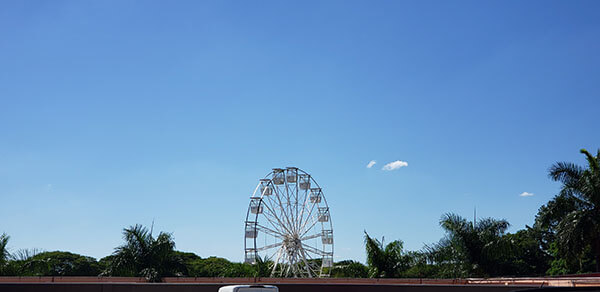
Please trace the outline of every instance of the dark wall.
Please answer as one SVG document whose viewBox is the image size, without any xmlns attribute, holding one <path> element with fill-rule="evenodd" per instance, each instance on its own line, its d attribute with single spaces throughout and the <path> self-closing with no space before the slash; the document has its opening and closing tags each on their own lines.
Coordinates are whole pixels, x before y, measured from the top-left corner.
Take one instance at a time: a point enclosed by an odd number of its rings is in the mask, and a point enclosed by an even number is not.
<svg viewBox="0 0 600 292">
<path fill-rule="evenodd" d="M 218 288 L 226 284 L 177 284 L 145 283 L 136 284 L 130 283 L 18 283 L 14 284 L 8 283 L 0 283 L 0 291 L 15 292 L 129 292 L 217 292 Z M 357 285 L 335 284 L 277 284 L 281 292 L 303 292 L 307 291 L 328 292 L 388 292 L 392 291 L 415 292 L 473 292 L 477 291 L 488 292 L 497 292 L 514 291 L 528 288 L 524 287 L 512 286 L 480 286 L 470 285 L 466 286 L 456 285 L 449 286 L 439 285 Z"/>
</svg>

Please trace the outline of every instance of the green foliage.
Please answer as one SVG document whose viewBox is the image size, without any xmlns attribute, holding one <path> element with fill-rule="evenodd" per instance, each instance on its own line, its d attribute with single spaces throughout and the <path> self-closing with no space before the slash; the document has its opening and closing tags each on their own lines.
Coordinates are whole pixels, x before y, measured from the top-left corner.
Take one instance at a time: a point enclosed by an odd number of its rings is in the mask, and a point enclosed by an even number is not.
<svg viewBox="0 0 600 292">
<path fill-rule="evenodd" d="M 559 256 L 558 248 L 556 242 L 551 242 L 549 250 L 554 259 L 551 262 L 550 267 L 547 272 L 547 274 L 552 276 L 568 274 L 573 270 L 572 265 L 567 264 L 567 259 L 563 258 Z"/>
<path fill-rule="evenodd" d="M 107 271 L 108 271 L 115 257 L 114 255 L 111 255 L 104 257 L 99 260 L 98 263 L 103 275 L 108 275 Z"/>
<path fill-rule="evenodd" d="M 150 281 L 155 282 L 160 282 L 162 277 L 171 276 L 182 276 L 187 272 L 182 260 L 174 250 L 175 244 L 170 233 L 161 232 L 155 239 L 148 229 L 139 224 L 125 229 L 123 232 L 124 244 L 116 248 L 112 258 L 107 259 L 103 262 L 107 267 L 104 274 L 115 276 L 125 276 L 144 277 Z"/>
<path fill-rule="evenodd" d="M 4 234 L 0 235 L 0 263 L 3 263 L 7 261 L 10 256 L 10 255 L 7 249 L 8 240 L 10 239 L 10 235 L 9 237 L 6 233 L 2 233 Z"/>
<path fill-rule="evenodd" d="M 21 276 L 98 276 L 101 272 L 100 266 L 94 258 L 90 257 L 63 251 L 53 251 L 51 252 L 43 252 L 27 258 L 13 261 L 12 266 L 13 274 Z"/>
<path fill-rule="evenodd" d="M 199 258 L 188 260 L 185 263 L 189 272 L 189 276 L 198 277 L 252 277 L 256 275 L 256 270 L 252 265 L 241 263 L 233 263 L 224 258 L 214 257 L 210 257 L 205 259 Z"/>
<path fill-rule="evenodd" d="M 540 225 L 548 228 L 556 240 L 558 249 L 556 254 L 565 260 L 560 263 L 560 267 L 566 267 L 567 271 L 571 270 L 568 258 L 578 258 L 580 270 L 589 259 L 585 256 L 590 251 L 595 264 L 595 272 L 600 271 L 600 148 L 595 157 L 586 150 L 579 151 L 585 156 L 588 164 L 586 168 L 567 162 L 558 162 L 549 169 L 549 175 L 551 179 L 562 183 L 561 192 L 545 208 L 539 215 Z M 560 271 L 559 264 L 555 263 L 552 273 Z"/>
<path fill-rule="evenodd" d="M 438 273 L 438 267 L 434 265 L 428 264 L 427 253 L 420 251 L 410 251 L 405 254 L 408 259 L 408 264 L 409 268 L 402 273 L 401 277 L 412 278 L 431 278 L 435 277 Z"/>
<path fill-rule="evenodd" d="M 10 255 L 7 248 L 8 241 L 10 237 L 5 233 L 3 233 L 0 237 L 0 275 L 4 275 L 6 268 L 7 268 L 8 260 L 10 257 Z"/>
<path fill-rule="evenodd" d="M 385 246 L 382 239 L 382 243 L 376 239 L 370 237 L 365 230 L 365 242 L 367 257 L 367 263 L 369 267 L 369 276 L 377 278 L 389 278 L 400 277 L 409 267 L 410 258 L 403 253 L 403 242 L 399 240 L 394 241 Z"/>
<path fill-rule="evenodd" d="M 542 250 L 539 238 L 540 238 L 539 231 L 531 228 L 517 231 L 515 234 L 507 234 L 502 237 L 501 244 L 505 247 L 503 252 L 496 255 L 494 259 L 498 265 L 494 275 L 511 276 L 544 276 L 549 267 L 550 256 Z"/>
<path fill-rule="evenodd" d="M 347 260 L 335 263 L 331 271 L 331 277 L 336 278 L 367 278 L 369 275 L 369 271 L 368 267 L 359 262 L 357 262 L 350 260 Z"/>
<path fill-rule="evenodd" d="M 260 257 L 257 257 L 256 262 L 254 266 L 255 273 L 254 274 L 255 277 L 267 277 L 271 276 L 271 273 L 273 268 L 274 262 L 269 260 L 266 260 Z"/>
<path fill-rule="evenodd" d="M 194 260 L 200 259 L 202 258 L 194 253 L 190 252 L 175 251 L 175 255 L 181 259 L 184 264 Z"/>
<path fill-rule="evenodd" d="M 582 255 L 576 257 L 565 255 L 558 246 L 558 242 L 552 242 L 549 251 L 552 258 L 550 262 L 550 266 L 546 273 L 548 275 L 555 276 L 569 274 L 579 274 L 588 273 L 594 270 L 595 266 L 594 256 L 590 247 L 586 248 L 581 254 Z"/>
<path fill-rule="evenodd" d="M 483 276 L 498 275 L 497 257 L 503 252 L 507 252 L 507 248 L 500 239 L 510 224 L 505 220 L 498 220 L 490 218 L 485 218 L 475 222 L 470 222 L 458 215 L 452 213 L 448 213 L 443 215 L 440 220 L 440 224 L 447 233 L 448 238 L 440 248 L 451 258 L 444 260 L 450 263 L 459 263 L 461 269 L 460 274 L 468 273 L 470 275 Z"/>
<path fill-rule="evenodd" d="M 459 239 L 446 236 L 437 243 L 430 245 L 425 245 L 424 252 L 428 263 L 435 267 L 433 271 L 436 278 L 463 278 L 470 275 L 470 264 L 467 259 L 466 254 L 462 252 L 463 246 Z"/>
</svg>

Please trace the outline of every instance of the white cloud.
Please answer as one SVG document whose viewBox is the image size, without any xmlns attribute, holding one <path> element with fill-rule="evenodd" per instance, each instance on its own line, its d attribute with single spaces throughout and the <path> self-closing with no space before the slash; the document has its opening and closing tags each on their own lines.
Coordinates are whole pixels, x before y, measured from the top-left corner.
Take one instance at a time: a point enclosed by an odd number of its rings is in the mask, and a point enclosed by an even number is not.
<svg viewBox="0 0 600 292">
<path fill-rule="evenodd" d="M 524 192 L 519 195 L 519 196 L 523 197 L 527 197 L 534 196 L 534 193 Z"/>
<path fill-rule="evenodd" d="M 404 161 L 398 160 L 389 163 L 383 166 L 382 170 L 389 171 L 395 170 L 400 168 L 408 166 L 408 163 Z"/>
<path fill-rule="evenodd" d="M 375 160 L 371 160 L 367 165 L 366 167 L 369 168 L 373 167 L 376 163 L 376 162 Z"/>
</svg>

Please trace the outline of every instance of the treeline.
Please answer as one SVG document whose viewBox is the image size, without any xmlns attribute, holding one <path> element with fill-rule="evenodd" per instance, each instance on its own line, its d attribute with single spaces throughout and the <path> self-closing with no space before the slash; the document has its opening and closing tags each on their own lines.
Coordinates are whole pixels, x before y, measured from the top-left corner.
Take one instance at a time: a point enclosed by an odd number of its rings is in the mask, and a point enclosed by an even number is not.
<svg viewBox="0 0 600 292">
<path fill-rule="evenodd" d="M 369 277 L 418 277 L 441 278 L 512 276 L 534 276 L 576 274 L 600 271 L 600 149 L 595 156 L 583 148 L 580 152 L 586 157 L 587 165 L 583 167 L 569 162 L 558 162 L 550 167 L 548 174 L 551 179 L 562 184 L 561 190 L 552 200 L 540 207 L 536 215 L 533 226 L 529 226 L 512 234 L 506 233 L 509 223 L 505 220 L 486 218 L 471 222 L 455 214 L 449 213 L 442 216 L 439 223 L 446 232 L 446 236 L 436 243 L 425 246 L 422 250 L 414 252 L 405 252 L 401 241 L 395 241 L 386 245 L 365 233 L 365 239 Z"/>
<path fill-rule="evenodd" d="M 575 274 L 600 271 L 600 149 L 595 157 L 582 148 L 588 164 L 584 167 L 566 162 L 555 163 L 549 170 L 549 178 L 562 183 L 561 191 L 551 200 L 539 208 L 533 225 L 513 233 L 505 233 L 510 223 L 503 219 L 483 218 L 473 222 L 453 213 L 443 214 L 439 223 L 446 233 L 439 242 L 427 245 L 418 251 L 405 251 L 401 239 L 386 244 L 365 233 L 365 249 L 367 257 L 367 265 L 350 260 L 337 262 L 330 271 L 331 277 L 446 278 L 512 276 L 534 276 Z M 175 250 L 175 243 L 170 233 L 161 232 L 156 237 L 146 228 L 139 224 L 123 230 L 124 243 L 115 249 L 113 254 L 99 260 L 89 257 L 62 251 L 42 252 L 35 250 L 21 250 L 11 254 L 6 248 L 10 237 L 5 234 L 0 235 L 0 276 L 115 276 L 144 277 L 151 281 L 160 281 L 162 277 L 269 277 L 273 263 L 259 258 L 254 265 L 233 262 L 217 257 L 202 258 L 195 254 Z"/>
<path fill-rule="evenodd" d="M 124 229 L 125 244 L 116 248 L 112 255 L 96 260 L 95 258 L 64 251 L 41 252 L 36 250 L 21 250 L 11 255 L 5 250 L 9 237 L 5 234 L 0 237 L 0 249 L 2 253 L 0 261 L 0 276 L 107 276 L 144 277 L 151 281 L 158 281 L 163 277 L 173 276 L 208 277 L 252 277 L 257 275 L 256 266 L 246 264 L 231 262 L 224 258 L 214 257 L 202 258 L 194 253 L 177 251 L 171 235 L 167 233 L 161 233 L 155 238 L 149 233 L 147 228 L 140 225 L 137 225 Z"/>
</svg>

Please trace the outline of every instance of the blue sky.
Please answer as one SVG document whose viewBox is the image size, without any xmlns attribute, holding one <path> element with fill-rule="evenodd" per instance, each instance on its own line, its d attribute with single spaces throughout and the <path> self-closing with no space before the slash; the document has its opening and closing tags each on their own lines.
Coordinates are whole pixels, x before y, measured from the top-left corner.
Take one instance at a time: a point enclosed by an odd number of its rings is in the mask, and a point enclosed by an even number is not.
<svg viewBox="0 0 600 292">
<path fill-rule="evenodd" d="M 155 221 L 155 230 L 173 231 L 178 249 L 195 252 L 201 256 L 219 255 L 238 262 L 243 258 L 243 223 L 249 198 L 258 180 L 274 167 L 297 166 L 311 173 L 323 188 L 330 205 L 335 234 L 336 259 L 364 260 L 363 230 L 377 237 L 403 240 L 407 249 L 416 250 L 443 237 L 437 221 L 444 212 L 453 212 L 471 218 L 475 206 L 479 217 L 507 218 L 512 232 L 531 224 L 539 207 L 557 193 L 559 185 L 547 179 L 547 168 L 557 160 L 584 163 L 579 148 L 600 149 L 600 136 L 596 131 L 600 107 L 600 3 L 596 1 L 236 1 L 3 1 L 0 5 L 0 229 L 11 236 L 10 249 L 67 250 L 99 258 L 108 255 L 121 241 L 121 229 L 130 225 Z M 383 165 L 400 159 L 409 165 L 392 171 L 382 171 Z M 366 167 L 370 160 L 378 161 L 371 169 Z M 524 191 L 535 195 L 521 198 Z"/>
</svg>

